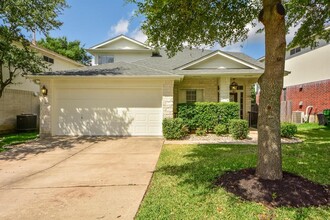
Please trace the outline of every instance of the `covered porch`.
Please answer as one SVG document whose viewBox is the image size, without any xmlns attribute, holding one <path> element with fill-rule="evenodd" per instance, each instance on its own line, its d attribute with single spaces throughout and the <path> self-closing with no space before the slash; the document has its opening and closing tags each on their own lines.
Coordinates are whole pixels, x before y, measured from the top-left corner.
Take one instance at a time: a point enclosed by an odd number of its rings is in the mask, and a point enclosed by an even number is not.
<svg viewBox="0 0 330 220">
<path fill-rule="evenodd" d="M 229 75 L 221 76 L 185 76 L 183 80 L 174 83 L 174 115 L 178 114 L 177 113 L 177 104 L 182 103 L 205 102 L 235 102 L 239 103 L 240 109 L 240 119 L 248 119 L 248 112 L 251 111 L 251 90 L 252 86 L 256 83 L 259 76 L 259 74 L 256 76 Z"/>
</svg>

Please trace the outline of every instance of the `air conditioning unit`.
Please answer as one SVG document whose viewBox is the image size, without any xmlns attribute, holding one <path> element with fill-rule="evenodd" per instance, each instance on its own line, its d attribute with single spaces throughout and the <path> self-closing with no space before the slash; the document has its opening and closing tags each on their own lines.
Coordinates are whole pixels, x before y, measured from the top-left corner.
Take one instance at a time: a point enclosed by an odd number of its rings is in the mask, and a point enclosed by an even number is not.
<svg viewBox="0 0 330 220">
<path fill-rule="evenodd" d="M 302 111 L 293 111 L 292 114 L 292 123 L 296 123 L 298 124 L 303 123 L 304 117 L 304 112 Z"/>
</svg>

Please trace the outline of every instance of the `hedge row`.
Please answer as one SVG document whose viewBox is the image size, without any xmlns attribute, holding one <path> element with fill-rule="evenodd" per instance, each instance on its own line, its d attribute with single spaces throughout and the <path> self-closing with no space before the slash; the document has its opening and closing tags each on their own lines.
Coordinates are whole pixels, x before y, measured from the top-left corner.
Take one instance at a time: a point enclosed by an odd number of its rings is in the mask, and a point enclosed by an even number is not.
<svg viewBox="0 0 330 220">
<path fill-rule="evenodd" d="M 221 124 L 228 124 L 229 120 L 234 119 L 239 119 L 239 104 L 232 102 L 219 103 L 215 102 L 195 102 L 197 103 L 189 104 L 184 103 L 182 104 L 178 104 L 178 118 L 183 119 L 184 124 L 187 125 L 190 130 L 195 130 L 198 128 L 203 128 L 209 130 L 213 130 L 216 125 Z"/>
</svg>

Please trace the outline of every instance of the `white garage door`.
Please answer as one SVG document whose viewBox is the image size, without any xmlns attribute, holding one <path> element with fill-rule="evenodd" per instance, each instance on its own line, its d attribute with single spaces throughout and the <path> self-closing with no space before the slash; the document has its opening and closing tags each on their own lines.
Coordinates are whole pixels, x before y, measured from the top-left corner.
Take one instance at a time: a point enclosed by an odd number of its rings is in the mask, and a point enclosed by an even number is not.
<svg viewBox="0 0 330 220">
<path fill-rule="evenodd" d="M 158 136 L 162 135 L 162 91 L 158 88 L 120 88 L 108 89 L 58 89 L 56 93 L 57 107 L 55 118 L 57 119 L 55 131 L 56 135 L 100 135 L 123 136 L 143 136 L 147 135 Z"/>
</svg>

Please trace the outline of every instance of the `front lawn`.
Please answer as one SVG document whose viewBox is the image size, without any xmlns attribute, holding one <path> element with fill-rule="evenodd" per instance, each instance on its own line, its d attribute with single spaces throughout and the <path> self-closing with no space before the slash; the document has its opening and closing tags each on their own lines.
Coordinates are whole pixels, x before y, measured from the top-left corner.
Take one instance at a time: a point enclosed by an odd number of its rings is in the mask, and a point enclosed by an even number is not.
<svg viewBox="0 0 330 220">
<path fill-rule="evenodd" d="M 227 192 L 222 188 L 213 185 L 218 176 L 223 174 L 227 171 L 239 170 L 244 168 L 255 167 L 257 149 L 255 145 L 235 145 L 218 144 L 214 145 L 164 145 L 156 170 L 149 189 L 145 197 L 137 215 L 137 219 L 330 219 L 330 208 L 323 207 L 319 208 L 314 207 L 306 208 L 271 208 L 264 205 L 252 202 L 243 201 L 234 195 Z M 310 180 L 323 184 L 330 185 L 330 128 L 313 124 L 298 126 L 298 138 L 304 139 L 303 143 L 283 145 L 283 170 L 300 175 Z"/>
<path fill-rule="evenodd" d="M 30 132 L 26 133 L 20 133 L 1 135 L 0 138 L 0 152 L 7 150 L 3 147 L 6 146 L 16 144 L 23 143 L 28 140 L 36 139 L 38 136 L 37 132 Z"/>
</svg>

